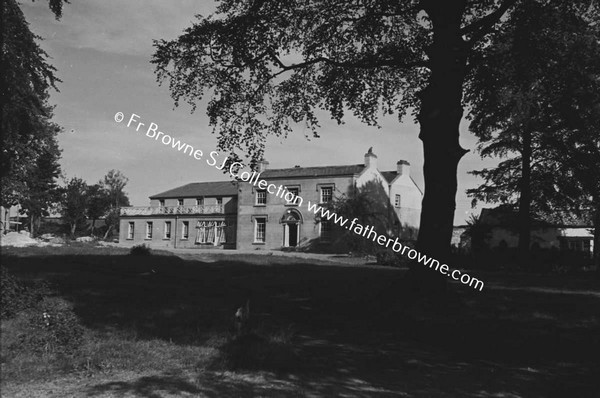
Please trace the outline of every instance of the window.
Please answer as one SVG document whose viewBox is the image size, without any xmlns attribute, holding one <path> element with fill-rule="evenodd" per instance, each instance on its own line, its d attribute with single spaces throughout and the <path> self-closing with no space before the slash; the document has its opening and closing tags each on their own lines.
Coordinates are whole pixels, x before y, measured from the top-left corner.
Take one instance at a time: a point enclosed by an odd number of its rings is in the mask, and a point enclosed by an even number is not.
<svg viewBox="0 0 600 398">
<path fill-rule="evenodd" d="M 226 224 L 222 221 L 198 221 L 196 228 L 198 229 L 198 233 L 196 239 L 196 244 L 211 244 L 216 245 L 226 242 L 225 230 Z"/>
<path fill-rule="evenodd" d="M 264 243 L 266 240 L 266 218 L 256 218 L 255 221 L 255 233 L 254 242 L 257 243 Z"/>
<path fill-rule="evenodd" d="M 180 198 L 181 199 L 177 199 L 178 205 L 179 206 L 183 206 L 184 204 L 184 199 Z"/>
<path fill-rule="evenodd" d="M 153 222 L 146 222 L 146 239 L 152 239 Z"/>
<path fill-rule="evenodd" d="M 199 221 L 197 225 L 198 233 L 196 240 L 196 243 L 208 243 L 212 241 L 214 230 L 213 232 L 213 227 L 211 222 L 203 221 Z"/>
<path fill-rule="evenodd" d="M 322 187 L 321 190 L 321 203 L 326 203 L 332 201 L 333 191 L 332 187 Z"/>
<path fill-rule="evenodd" d="M 215 245 L 219 244 L 226 243 L 226 235 L 225 230 L 226 232 L 226 226 L 225 222 L 219 222 L 217 223 L 216 232 L 216 236 Z"/>
<path fill-rule="evenodd" d="M 165 205 L 165 201 L 166 200 L 163 199 L 159 200 L 159 205 L 160 207 L 164 207 Z"/>
<path fill-rule="evenodd" d="M 395 201 L 394 203 L 395 207 L 401 207 L 401 196 L 398 194 L 396 194 L 395 197 Z"/>
<path fill-rule="evenodd" d="M 203 206 L 204 204 L 204 198 L 202 197 L 196 199 L 196 205 L 199 206 Z"/>
<path fill-rule="evenodd" d="M 258 205 L 266 205 L 267 198 L 267 194 L 266 190 L 257 190 L 256 193 L 256 200 L 255 204 Z"/>
<path fill-rule="evenodd" d="M 561 240 L 561 249 L 566 250 L 582 252 L 589 253 L 591 252 L 591 239 L 585 238 L 567 238 Z"/>
<path fill-rule="evenodd" d="M 216 198 L 217 204 L 218 206 L 222 206 L 223 202 L 223 199 L 221 197 L 217 197 L 219 198 Z"/>
<path fill-rule="evenodd" d="M 320 237 L 322 241 L 329 241 L 331 238 L 332 229 L 332 225 L 330 221 L 322 220 L 321 219 L 320 226 Z"/>
<path fill-rule="evenodd" d="M 196 240 L 196 243 L 214 243 L 214 222 L 208 221 L 199 221 L 197 225 L 198 233 Z"/>
<path fill-rule="evenodd" d="M 294 197 L 293 199 L 288 201 L 286 198 L 286 204 L 291 205 L 298 205 L 298 202 L 299 188 L 295 187 L 291 188 L 286 188 L 287 191 L 294 195 Z"/>
<path fill-rule="evenodd" d="M 171 221 L 165 221 L 164 226 L 164 239 L 170 239 L 171 237 Z"/>
<path fill-rule="evenodd" d="M 134 231 L 135 223 L 133 222 L 129 222 L 128 224 L 128 228 L 127 239 L 134 239 Z"/>
<path fill-rule="evenodd" d="M 182 224 L 182 230 L 181 239 L 183 240 L 187 240 L 189 237 L 189 222 L 187 221 L 183 221 Z"/>
</svg>

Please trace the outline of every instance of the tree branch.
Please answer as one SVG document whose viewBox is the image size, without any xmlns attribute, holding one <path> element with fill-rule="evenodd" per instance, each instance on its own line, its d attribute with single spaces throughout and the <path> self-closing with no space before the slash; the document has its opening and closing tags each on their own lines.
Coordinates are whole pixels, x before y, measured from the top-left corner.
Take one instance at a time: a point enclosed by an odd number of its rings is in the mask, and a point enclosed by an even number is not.
<svg viewBox="0 0 600 398">
<path fill-rule="evenodd" d="M 288 71 L 297 69 L 301 69 L 318 63 L 322 63 L 338 67 L 365 68 L 370 68 L 388 66 L 392 66 L 404 69 L 409 69 L 413 67 L 429 67 L 429 63 L 423 60 L 410 62 L 400 62 L 394 59 L 374 60 L 369 60 L 365 59 L 353 61 L 336 61 L 322 56 L 296 64 L 286 65 L 273 54 L 270 54 L 277 64 L 282 69 L 271 77 L 275 77 Z"/>
<path fill-rule="evenodd" d="M 494 24 L 497 23 L 507 10 L 514 6 L 518 0 L 505 0 L 496 10 L 460 30 L 462 34 L 472 34 L 471 39 L 467 42 L 471 46 L 479 40 L 486 34 L 490 32 Z"/>
</svg>

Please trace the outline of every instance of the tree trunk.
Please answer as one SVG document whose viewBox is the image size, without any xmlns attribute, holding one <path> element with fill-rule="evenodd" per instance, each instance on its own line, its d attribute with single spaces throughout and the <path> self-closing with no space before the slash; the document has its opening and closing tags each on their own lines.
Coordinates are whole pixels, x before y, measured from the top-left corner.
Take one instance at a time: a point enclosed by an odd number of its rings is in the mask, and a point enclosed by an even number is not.
<svg viewBox="0 0 600 398">
<path fill-rule="evenodd" d="M 522 154 L 522 174 L 520 184 L 520 195 L 518 215 L 519 225 L 519 237 L 518 244 L 519 264 L 526 267 L 529 259 L 531 236 L 531 168 L 532 146 L 532 133 L 531 129 L 528 125 L 524 130 L 522 139 L 523 143 Z"/>
<path fill-rule="evenodd" d="M 7 73 L 3 72 L 0 75 L 0 147 L 4 148 L 5 142 L 4 119 L 4 109 L 8 97 L 7 90 L 6 77 Z M 0 49 L 3 49 L 0 52 L 0 70 L 6 71 L 5 59 L 3 50 L 5 46 L 4 45 L 5 40 L 4 36 L 5 18 L 5 0 L 0 0 Z M 11 171 L 9 167 L 11 163 L 2 161 L 2 167 L 0 167 L 0 177 L 4 177 L 9 175 Z"/>
<path fill-rule="evenodd" d="M 600 275 L 600 197 L 595 202 L 593 225 L 594 229 L 593 248 L 593 264 L 597 267 L 597 271 Z"/>
<path fill-rule="evenodd" d="M 93 236 L 94 236 L 95 223 L 96 219 L 94 217 L 92 220 L 91 226 L 91 230 L 90 235 Z"/>
<path fill-rule="evenodd" d="M 77 222 L 73 222 L 71 225 L 71 238 L 74 238 L 75 236 L 75 235 L 76 230 Z"/>
<path fill-rule="evenodd" d="M 113 227 L 114 226 L 110 225 L 107 230 L 103 238 L 105 240 L 106 240 L 110 233 Z"/>
<path fill-rule="evenodd" d="M 448 1 L 440 2 L 430 1 L 425 4 L 425 10 L 431 18 L 433 26 L 433 43 L 428 51 L 431 67 L 431 72 L 428 86 L 420 93 L 421 107 L 418 117 L 420 125 L 420 138 L 423 142 L 424 154 L 424 176 L 425 186 L 417 245 L 419 251 L 445 264 L 449 259 L 454 216 L 456 204 L 455 199 L 457 188 L 457 168 L 459 160 L 467 151 L 459 145 L 459 125 L 463 114 L 462 95 L 466 66 L 466 44 L 462 38 L 460 27 L 465 5 L 464 1 Z M 438 292 L 445 289 L 446 277 L 416 262 L 411 269 L 416 289 L 422 291 Z"/>
</svg>

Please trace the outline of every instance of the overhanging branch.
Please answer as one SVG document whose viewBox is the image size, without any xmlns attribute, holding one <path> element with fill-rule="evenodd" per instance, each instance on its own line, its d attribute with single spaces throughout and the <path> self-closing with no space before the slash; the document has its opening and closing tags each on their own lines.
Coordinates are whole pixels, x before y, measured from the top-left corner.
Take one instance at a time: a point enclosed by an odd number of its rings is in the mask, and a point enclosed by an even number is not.
<svg viewBox="0 0 600 398">
<path fill-rule="evenodd" d="M 395 59 L 385 59 L 377 60 L 369 59 L 364 59 L 353 61 L 337 61 L 323 56 L 314 58 L 306 61 L 295 64 L 286 65 L 273 53 L 271 53 L 271 57 L 281 70 L 272 75 L 272 78 L 291 70 L 301 69 L 316 64 L 321 63 L 337 67 L 356 68 L 372 68 L 388 66 L 404 69 L 409 69 L 415 67 L 429 67 L 429 63 L 423 60 L 408 62 L 402 62 Z"/>
<path fill-rule="evenodd" d="M 509 9 L 516 4 L 518 0 L 505 0 L 496 10 L 460 30 L 462 35 L 468 34 L 472 36 L 468 43 L 471 47 L 474 44 L 489 32 L 505 13 Z"/>
</svg>

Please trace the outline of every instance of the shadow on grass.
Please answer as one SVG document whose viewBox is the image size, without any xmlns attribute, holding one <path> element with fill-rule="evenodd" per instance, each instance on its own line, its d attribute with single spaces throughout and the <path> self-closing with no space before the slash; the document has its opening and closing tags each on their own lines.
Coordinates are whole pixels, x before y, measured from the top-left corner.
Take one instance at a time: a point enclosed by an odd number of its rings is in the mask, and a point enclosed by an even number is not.
<svg viewBox="0 0 600 398">
<path fill-rule="evenodd" d="M 599 371 L 600 339 L 599 323 L 600 301 L 597 297 L 563 295 L 524 291 L 458 291 L 459 301 L 437 304 L 435 312 L 425 304 L 411 304 L 380 294 L 402 274 L 399 270 L 357 268 L 307 264 L 305 259 L 261 257 L 259 266 L 250 262 L 220 260 L 208 263 L 182 259 L 173 255 L 138 257 L 126 255 L 37 255 L 31 251 L 26 257 L 10 252 L 2 257 L 4 265 L 21 278 L 49 280 L 61 295 L 74 303 L 75 311 L 87 327 L 110 336 L 115 331 L 126 332 L 141 340 L 161 340 L 178 345 L 209 346 L 211 337 L 228 335 L 235 309 L 250 299 L 252 318 L 260 332 L 256 341 L 223 340 L 216 346 L 220 353 L 216 368 L 203 364 L 193 376 L 164 373 L 96 386 L 89 391 L 90 396 L 107 392 L 153 397 L 160 393 L 220 396 L 286 395 L 411 396 L 565 396 L 595 396 L 600 387 L 593 374 Z M 264 340 L 290 326 L 295 334 L 283 346 Z"/>
<path fill-rule="evenodd" d="M 134 381 L 124 382 L 111 382 L 103 384 L 90 388 L 87 394 L 89 396 L 103 395 L 109 393 L 115 394 L 119 396 L 134 394 L 136 396 L 148 398 L 159 398 L 163 397 L 165 393 L 179 396 L 182 394 L 197 394 L 202 391 L 194 384 L 179 376 L 165 374 L 167 375 L 149 376 L 142 377 Z"/>
</svg>

